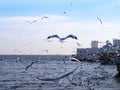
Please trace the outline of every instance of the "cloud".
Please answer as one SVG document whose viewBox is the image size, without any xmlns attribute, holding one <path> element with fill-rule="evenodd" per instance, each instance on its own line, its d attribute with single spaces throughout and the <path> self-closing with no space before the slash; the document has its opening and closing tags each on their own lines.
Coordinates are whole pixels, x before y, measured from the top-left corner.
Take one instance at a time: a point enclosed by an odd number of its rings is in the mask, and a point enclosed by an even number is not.
<svg viewBox="0 0 120 90">
<path fill-rule="evenodd" d="M 71 17 L 55 15 L 41 15 L 43 16 L 30 17 L 26 17 L 22 16 L 18 17 L 0 17 L 0 24 L 1 22 L 0 29 L 0 43 L 1 41 L 0 53 L 17 53 L 13 51 L 16 49 L 17 49 L 27 54 L 31 53 L 29 52 L 36 54 L 41 54 L 43 49 L 48 49 L 49 53 L 49 54 L 54 53 L 54 54 L 61 53 L 72 53 L 75 48 L 77 48 L 75 41 L 68 39 L 65 44 L 60 44 L 58 41 L 58 39 L 53 39 L 51 43 L 47 42 L 46 41 L 47 36 L 53 34 L 57 34 L 63 37 L 69 34 L 74 34 L 78 36 L 79 40 L 79 42 L 83 45 L 80 47 L 90 47 L 91 40 L 96 40 L 105 41 L 105 40 L 117 37 L 116 35 L 118 35 L 120 27 L 118 22 L 110 22 L 104 21 L 103 24 L 100 24 L 96 17 L 96 21 L 92 21 L 88 20 L 87 22 L 83 20 L 82 21 L 76 20 L 76 18 L 75 17 Z M 32 24 L 27 23 L 28 19 L 30 21 L 37 20 L 39 20 L 38 21 Z M 42 20 L 40 19 L 44 16 L 48 16 L 49 18 Z M 64 50 L 61 50 L 60 46 L 63 46 Z M 66 52 L 66 48 L 70 50 Z M 28 43 L 30 42 L 31 44 Z"/>
</svg>

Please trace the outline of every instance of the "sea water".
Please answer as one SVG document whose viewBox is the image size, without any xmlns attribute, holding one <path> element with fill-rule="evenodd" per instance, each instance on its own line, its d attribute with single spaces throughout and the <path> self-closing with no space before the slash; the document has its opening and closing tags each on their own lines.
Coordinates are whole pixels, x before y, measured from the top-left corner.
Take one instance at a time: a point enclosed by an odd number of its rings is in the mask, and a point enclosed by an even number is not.
<svg viewBox="0 0 120 90">
<path fill-rule="evenodd" d="M 69 55 L 65 56 L 67 55 L 0 55 L 0 90 L 93 90 L 91 89 L 98 90 L 119 90 L 120 88 L 120 79 L 114 77 L 117 72 L 116 66 L 114 65 L 102 65 L 98 62 L 85 62 L 71 61 L 69 57 L 71 57 Z M 56 78 L 64 75 L 70 72 L 76 68 L 77 66 L 78 68 L 73 73 L 57 81 L 49 81 L 39 80 L 37 77 L 44 79 L 49 78 Z M 31 62 L 35 62 L 32 64 L 31 66 Z M 27 65 L 29 67 L 26 69 Z"/>
</svg>

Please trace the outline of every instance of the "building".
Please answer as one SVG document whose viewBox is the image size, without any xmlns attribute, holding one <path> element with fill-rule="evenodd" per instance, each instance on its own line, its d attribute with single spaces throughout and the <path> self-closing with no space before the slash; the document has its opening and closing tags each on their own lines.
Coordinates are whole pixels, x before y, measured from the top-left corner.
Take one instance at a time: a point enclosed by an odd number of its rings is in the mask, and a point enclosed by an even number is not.
<svg viewBox="0 0 120 90">
<path fill-rule="evenodd" d="M 99 41 L 93 40 L 95 41 L 91 41 L 91 48 L 98 48 L 98 45 Z"/>
<path fill-rule="evenodd" d="M 93 40 L 95 41 L 91 41 L 91 48 L 77 48 L 77 57 L 81 60 L 89 60 L 87 61 L 91 60 L 94 61 L 98 59 L 99 58 L 98 55 L 99 50 L 98 45 L 99 41 Z"/>
<path fill-rule="evenodd" d="M 103 47 L 98 48 L 98 44 L 101 42 L 97 41 L 93 40 L 95 41 L 91 41 L 91 48 L 77 48 L 77 54 L 76 55 L 77 59 L 81 60 L 82 61 L 96 61 L 100 60 L 102 64 L 112 64 L 116 63 L 116 59 L 118 63 L 119 61 L 120 63 L 120 39 L 113 39 L 113 44 L 108 40 L 107 39 L 105 45 L 101 46 Z"/>
<path fill-rule="evenodd" d="M 80 60 L 84 60 L 89 61 L 90 60 L 94 61 L 98 60 L 99 57 L 98 56 L 99 48 L 78 48 L 77 51 L 77 56 Z"/>
<path fill-rule="evenodd" d="M 120 39 L 113 39 L 113 46 L 120 46 Z"/>
</svg>

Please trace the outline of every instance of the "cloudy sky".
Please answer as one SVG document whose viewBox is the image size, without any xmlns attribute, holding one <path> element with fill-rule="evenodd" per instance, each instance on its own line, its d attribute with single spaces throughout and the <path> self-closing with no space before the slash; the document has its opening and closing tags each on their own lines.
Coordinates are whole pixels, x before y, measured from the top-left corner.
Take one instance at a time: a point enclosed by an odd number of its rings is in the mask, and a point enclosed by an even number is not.
<svg viewBox="0 0 120 90">
<path fill-rule="evenodd" d="M 0 3 L 0 54 L 72 54 L 76 52 L 76 48 L 85 48 L 90 47 L 92 39 L 93 40 L 97 40 L 104 43 L 101 44 L 104 44 L 106 40 L 108 40 L 112 41 L 113 38 L 120 38 L 120 6 L 120 0 L 1 0 Z M 78 38 L 78 42 L 83 46 L 79 46 L 76 44 L 76 40 L 70 39 L 71 38 L 68 39 L 63 43 L 58 42 L 58 39 L 52 39 L 48 41 L 45 39 L 50 35 L 54 35 L 52 34 L 57 34 L 61 37 L 65 37 L 69 34 L 73 34 L 77 36 Z M 98 18 L 98 17 L 102 20 L 102 25 Z M 40 19 L 45 16 L 49 18 Z"/>
</svg>

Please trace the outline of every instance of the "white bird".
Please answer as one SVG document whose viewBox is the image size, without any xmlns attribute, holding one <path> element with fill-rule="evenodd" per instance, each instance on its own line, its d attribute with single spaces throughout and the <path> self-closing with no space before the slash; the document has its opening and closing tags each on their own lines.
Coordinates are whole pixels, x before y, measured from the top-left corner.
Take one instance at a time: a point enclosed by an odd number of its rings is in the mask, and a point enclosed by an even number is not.
<svg viewBox="0 0 120 90">
<path fill-rule="evenodd" d="M 61 42 L 68 38 L 78 39 L 77 36 L 70 34 L 68 36 L 61 38 L 57 35 L 51 35 L 47 37 L 47 39 L 54 38 L 58 38 Z"/>
<path fill-rule="evenodd" d="M 48 52 L 48 50 L 46 49 L 44 49 L 43 52 Z"/>
<path fill-rule="evenodd" d="M 98 17 L 97 18 L 100 22 L 102 25 L 102 20 Z"/>
<path fill-rule="evenodd" d="M 42 20 L 46 18 L 46 19 L 50 17 L 44 16 L 40 19 Z"/>
<path fill-rule="evenodd" d="M 27 23 L 32 24 L 36 22 L 38 22 L 38 20 L 33 20 L 31 21 L 26 21 Z M 44 16 L 43 17 L 42 16 L 40 20 L 42 20 L 46 18 L 46 19 L 50 17 Z"/>
<path fill-rule="evenodd" d="M 80 60 L 74 57 L 69 58 L 72 60 L 70 61 L 80 61 Z"/>
</svg>

